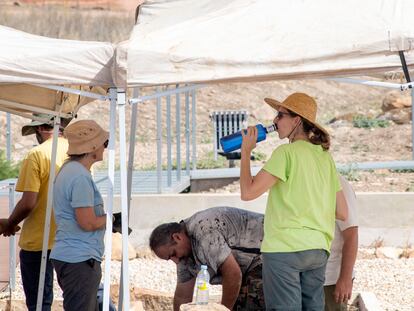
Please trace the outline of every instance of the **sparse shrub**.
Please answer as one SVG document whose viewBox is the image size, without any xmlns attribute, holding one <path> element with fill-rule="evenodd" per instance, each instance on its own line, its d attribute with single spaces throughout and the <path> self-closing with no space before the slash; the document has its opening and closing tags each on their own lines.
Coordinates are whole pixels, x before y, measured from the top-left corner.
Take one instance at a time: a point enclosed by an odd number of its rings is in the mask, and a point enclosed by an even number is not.
<svg viewBox="0 0 414 311">
<path fill-rule="evenodd" d="M 267 155 L 264 153 L 263 152 L 254 150 L 252 153 L 252 157 L 253 156 L 255 161 L 265 161 L 267 159 Z"/>
<path fill-rule="evenodd" d="M 414 168 L 409 168 L 407 169 L 393 169 L 389 170 L 392 172 L 399 173 L 414 173 Z"/>
<path fill-rule="evenodd" d="M 352 122 L 354 127 L 359 128 L 363 128 L 367 129 L 374 128 L 385 128 L 389 126 L 390 124 L 388 120 L 382 120 L 368 117 L 364 116 L 355 116 Z"/>
<path fill-rule="evenodd" d="M 217 160 L 218 161 L 214 160 L 214 152 L 210 151 L 212 152 L 208 152 L 203 158 L 197 159 L 197 169 L 202 169 L 223 168 L 228 166 L 226 158 L 221 156 L 218 156 Z"/>
<path fill-rule="evenodd" d="M 14 164 L 6 159 L 5 153 L 4 150 L 0 150 L 0 180 L 2 180 L 10 178 L 17 178 L 19 173 L 19 164 Z"/>
<path fill-rule="evenodd" d="M 359 171 L 354 168 L 352 166 L 344 169 L 338 169 L 338 170 L 342 176 L 343 176 L 349 181 L 359 181 L 360 179 L 360 175 Z"/>
</svg>

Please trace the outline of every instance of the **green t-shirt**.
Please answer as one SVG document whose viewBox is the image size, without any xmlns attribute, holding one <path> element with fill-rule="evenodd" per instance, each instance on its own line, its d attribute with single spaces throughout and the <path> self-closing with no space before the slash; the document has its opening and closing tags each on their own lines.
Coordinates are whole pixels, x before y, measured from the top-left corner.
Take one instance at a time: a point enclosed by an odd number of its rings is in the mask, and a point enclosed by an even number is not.
<svg viewBox="0 0 414 311">
<path fill-rule="evenodd" d="M 280 180 L 270 188 L 264 222 L 264 238 L 261 248 L 261 252 L 292 252 L 315 249 L 324 249 L 329 252 L 334 233 L 335 224 L 336 192 L 341 189 L 335 164 L 329 152 L 323 151 L 322 147 L 299 139 L 294 143 L 282 145 L 275 150 L 263 169 Z"/>
</svg>

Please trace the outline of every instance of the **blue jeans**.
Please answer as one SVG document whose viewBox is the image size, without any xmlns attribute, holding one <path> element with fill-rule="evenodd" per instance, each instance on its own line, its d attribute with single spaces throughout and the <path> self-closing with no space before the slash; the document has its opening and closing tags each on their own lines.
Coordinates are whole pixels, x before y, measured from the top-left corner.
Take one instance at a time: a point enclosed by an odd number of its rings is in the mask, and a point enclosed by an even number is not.
<svg viewBox="0 0 414 311">
<path fill-rule="evenodd" d="M 263 253 L 263 282 L 266 310 L 300 311 L 304 310 L 309 311 L 324 311 L 324 288 L 325 272 L 328 254 L 325 250 L 307 250 L 298 252 L 286 253 Z"/>
<path fill-rule="evenodd" d="M 36 310 L 38 287 L 40 273 L 41 259 L 42 251 L 32 251 L 20 250 L 20 265 L 22 281 L 26 299 L 26 304 L 29 311 L 33 311 Z M 53 300 L 53 267 L 49 258 L 50 252 L 49 249 L 47 258 L 45 279 L 43 296 L 42 311 L 50 311 Z"/>
</svg>

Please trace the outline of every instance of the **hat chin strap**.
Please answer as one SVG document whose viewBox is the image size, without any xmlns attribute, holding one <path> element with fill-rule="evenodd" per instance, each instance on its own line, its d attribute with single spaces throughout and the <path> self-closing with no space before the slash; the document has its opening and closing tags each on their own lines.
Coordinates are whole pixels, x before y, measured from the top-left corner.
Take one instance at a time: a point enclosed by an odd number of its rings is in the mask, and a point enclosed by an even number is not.
<svg viewBox="0 0 414 311">
<path fill-rule="evenodd" d="M 292 130 L 287 137 L 288 137 L 289 141 L 289 143 L 292 143 L 297 133 L 296 134 L 296 130 L 298 127 L 302 122 L 302 119 Z M 291 138 L 292 133 L 293 135 Z"/>
</svg>

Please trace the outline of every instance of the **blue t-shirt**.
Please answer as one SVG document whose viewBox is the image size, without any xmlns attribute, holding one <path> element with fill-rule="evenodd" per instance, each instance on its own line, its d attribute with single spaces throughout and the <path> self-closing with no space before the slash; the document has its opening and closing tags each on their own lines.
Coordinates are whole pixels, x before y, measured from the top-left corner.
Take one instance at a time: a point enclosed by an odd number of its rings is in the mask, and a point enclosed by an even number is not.
<svg viewBox="0 0 414 311">
<path fill-rule="evenodd" d="M 104 251 L 104 239 L 105 229 L 101 229 L 94 231 L 86 231 L 81 228 L 76 220 L 75 209 L 89 207 L 93 206 L 96 216 L 100 216 L 104 215 L 103 202 L 102 198 L 92 178 L 91 174 L 83 165 L 76 161 L 71 161 L 64 164 L 56 178 L 54 184 L 54 191 L 53 200 L 54 214 L 57 227 L 55 242 L 50 258 L 71 263 L 75 263 L 85 261 L 92 258 L 101 262 Z"/>
</svg>

